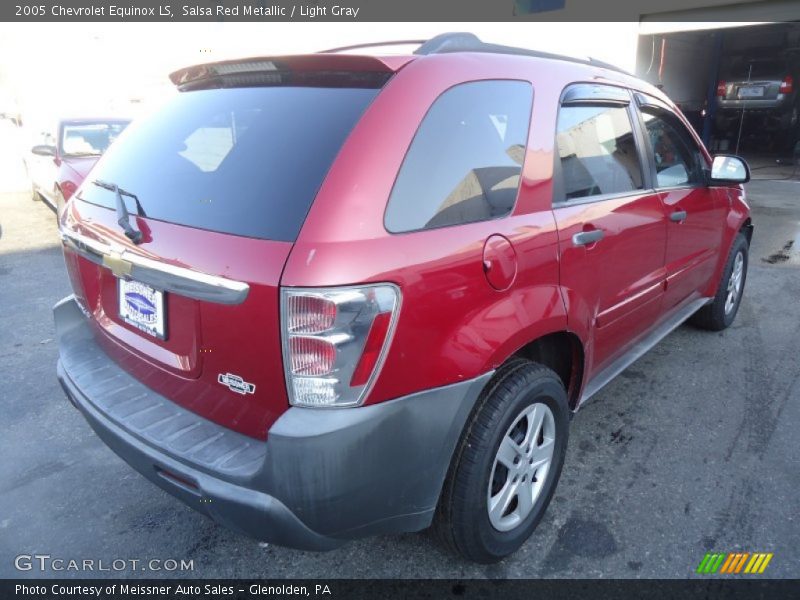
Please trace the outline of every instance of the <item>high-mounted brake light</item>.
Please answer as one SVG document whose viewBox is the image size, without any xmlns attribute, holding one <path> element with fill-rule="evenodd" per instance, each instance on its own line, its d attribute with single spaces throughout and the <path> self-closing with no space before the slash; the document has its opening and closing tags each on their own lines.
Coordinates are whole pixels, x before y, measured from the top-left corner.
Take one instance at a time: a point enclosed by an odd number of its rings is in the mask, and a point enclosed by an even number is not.
<svg viewBox="0 0 800 600">
<path fill-rule="evenodd" d="M 726 94 L 726 83 L 723 79 L 718 82 L 716 93 L 717 97 L 724 97 Z"/>
<path fill-rule="evenodd" d="M 787 75 L 783 80 L 780 85 L 779 91 L 783 94 L 789 94 L 793 92 L 793 78 L 791 75 Z"/>
<path fill-rule="evenodd" d="M 324 407 L 356 406 L 362 403 L 380 369 L 391 339 L 400 303 L 400 293 L 396 286 L 388 284 L 353 287 L 314 289 L 282 288 L 281 304 L 284 365 L 290 403 L 297 406 Z"/>
</svg>

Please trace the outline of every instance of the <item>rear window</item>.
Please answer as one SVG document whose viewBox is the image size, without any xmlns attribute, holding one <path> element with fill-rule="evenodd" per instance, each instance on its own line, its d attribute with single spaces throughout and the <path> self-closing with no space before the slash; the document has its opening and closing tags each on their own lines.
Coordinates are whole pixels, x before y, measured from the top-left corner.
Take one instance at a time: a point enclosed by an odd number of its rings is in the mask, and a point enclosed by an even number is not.
<svg viewBox="0 0 800 600">
<path fill-rule="evenodd" d="M 779 59 L 758 59 L 754 60 L 736 59 L 727 68 L 725 75 L 729 78 L 745 80 L 749 79 L 773 78 L 780 81 L 788 72 L 788 66 L 785 60 Z"/>
<path fill-rule="evenodd" d="M 132 125 L 118 143 L 111 146 L 89 177 L 112 183 L 137 196 L 146 217 L 192 227 L 245 236 L 280 241 L 294 241 L 317 192 L 340 148 L 362 113 L 377 93 L 379 89 L 328 87 L 250 87 L 191 91 L 178 94 L 156 114 Z M 114 208 L 114 193 L 86 182 L 79 197 L 86 201 Z M 137 207 L 131 199 L 125 198 L 129 209 L 134 215 Z"/>
</svg>

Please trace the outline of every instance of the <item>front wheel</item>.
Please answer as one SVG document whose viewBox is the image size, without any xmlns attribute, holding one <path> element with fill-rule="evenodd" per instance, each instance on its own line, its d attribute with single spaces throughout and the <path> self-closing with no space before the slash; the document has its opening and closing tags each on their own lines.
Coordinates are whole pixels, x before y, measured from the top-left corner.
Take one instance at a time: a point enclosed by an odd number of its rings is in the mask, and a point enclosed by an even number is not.
<svg viewBox="0 0 800 600">
<path fill-rule="evenodd" d="M 530 536 L 546 511 L 560 476 L 568 441 L 569 410 L 566 392 L 560 378 L 550 369 L 522 359 L 514 359 L 499 370 L 480 398 L 452 464 L 437 511 L 435 528 L 444 544 L 467 559 L 481 563 L 493 563 L 515 552 Z"/>
<path fill-rule="evenodd" d="M 730 326 L 733 322 L 738 311 L 742 296 L 746 279 L 748 263 L 749 245 L 745 236 L 740 232 L 734 240 L 715 296 L 712 301 L 692 316 L 691 323 L 701 328 L 714 331 L 720 331 Z"/>
</svg>

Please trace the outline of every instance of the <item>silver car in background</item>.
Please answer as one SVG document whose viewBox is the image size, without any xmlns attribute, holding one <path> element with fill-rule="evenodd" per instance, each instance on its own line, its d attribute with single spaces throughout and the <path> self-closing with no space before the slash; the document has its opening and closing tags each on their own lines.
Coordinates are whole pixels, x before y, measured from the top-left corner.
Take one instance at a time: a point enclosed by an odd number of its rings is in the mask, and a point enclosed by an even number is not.
<svg viewBox="0 0 800 600">
<path fill-rule="evenodd" d="M 717 89 L 717 101 L 715 121 L 717 134 L 722 137 L 737 137 L 740 125 L 745 134 L 750 133 L 766 134 L 779 133 L 779 143 L 787 150 L 797 142 L 798 132 L 800 95 L 797 90 L 800 85 L 800 60 L 797 55 L 783 53 L 764 56 L 734 56 L 723 62 Z"/>
</svg>

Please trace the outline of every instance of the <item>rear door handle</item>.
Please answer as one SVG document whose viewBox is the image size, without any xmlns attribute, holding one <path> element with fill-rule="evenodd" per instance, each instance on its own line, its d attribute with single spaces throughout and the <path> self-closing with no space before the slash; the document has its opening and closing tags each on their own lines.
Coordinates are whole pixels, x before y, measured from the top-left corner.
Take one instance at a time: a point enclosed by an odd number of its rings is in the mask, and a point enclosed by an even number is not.
<svg viewBox="0 0 800 600">
<path fill-rule="evenodd" d="M 684 210 L 679 210 L 671 213 L 670 218 L 671 221 L 680 223 L 685 220 L 687 216 L 687 212 Z"/>
<path fill-rule="evenodd" d="M 584 231 L 574 234 L 572 238 L 573 244 L 577 246 L 589 245 L 599 241 L 604 237 L 604 231 L 598 229 L 588 231 Z"/>
</svg>

